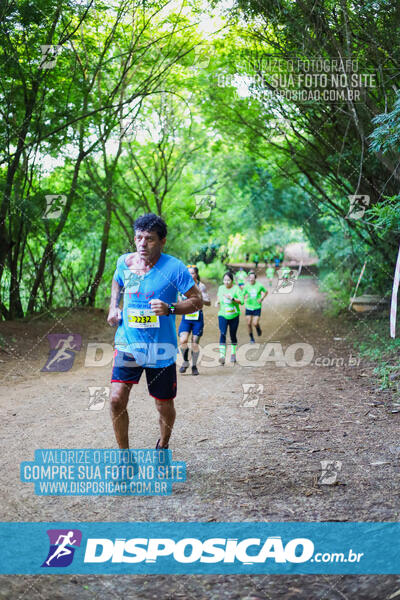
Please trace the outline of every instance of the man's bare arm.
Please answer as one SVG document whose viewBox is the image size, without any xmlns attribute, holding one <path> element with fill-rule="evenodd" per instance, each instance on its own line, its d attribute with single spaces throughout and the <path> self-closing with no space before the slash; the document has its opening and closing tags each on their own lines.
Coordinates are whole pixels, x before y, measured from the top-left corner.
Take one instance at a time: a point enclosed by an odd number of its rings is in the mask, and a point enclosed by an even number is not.
<svg viewBox="0 0 400 600">
<path fill-rule="evenodd" d="M 174 303 L 175 309 L 175 314 L 180 315 L 188 314 L 200 310 L 203 306 L 203 299 L 200 291 L 195 284 L 185 294 L 187 299 L 176 303 Z M 158 299 L 154 299 L 149 302 L 155 314 L 162 316 L 168 315 L 169 311 L 168 304 Z"/>
<path fill-rule="evenodd" d="M 203 298 L 201 292 L 198 287 L 195 285 L 184 293 L 187 299 L 179 302 L 175 304 L 176 310 L 176 314 L 182 315 L 191 313 L 202 309 L 204 303 Z"/>
<path fill-rule="evenodd" d="M 108 316 L 106 321 L 112 326 L 119 325 L 121 318 L 121 311 L 119 307 L 121 296 L 121 292 L 122 288 L 118 282 L 113 278 L 112 283 L 110 304 Z"/>
</svg>

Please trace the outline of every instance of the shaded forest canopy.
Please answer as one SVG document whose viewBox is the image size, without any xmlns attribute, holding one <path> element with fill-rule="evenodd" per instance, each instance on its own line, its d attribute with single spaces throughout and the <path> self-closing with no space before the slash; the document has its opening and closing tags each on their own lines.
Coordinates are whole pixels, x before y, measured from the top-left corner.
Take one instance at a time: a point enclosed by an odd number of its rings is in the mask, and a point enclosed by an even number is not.
<svg viewBox="0 0 400 600">
<path fill-rule="evenodd" d="M 390 293 L 400 234 L 399 171 L 400 107 L 399 85 L 400 47 L 393 42 L 400 34 L 400 4 L 383 0 L 361 2 L 240 0 L 236 4 L 195 2 L 84 1 L 5 1 L 1 8 L 0 43 L 1 79 L 0 166 L 0 318 L 10 319 L 61 306 L 103 304 L 118 255 L 133 248 L 132 224 L 139 214 L 152 211 L 166 218 L 169 228 L 167 251 L 187 261 L 206 256 L 205 262 L 244 258 L 244 254 L 287 242 L 307 240 L 319 256 L 323 283 L 340 309 L 345 307 L 364 261 L 367 265 L 360 291 Z M 364 207 L 357 218 L 348 217 L 353 197 L 363 199 Z"/>
</svg>

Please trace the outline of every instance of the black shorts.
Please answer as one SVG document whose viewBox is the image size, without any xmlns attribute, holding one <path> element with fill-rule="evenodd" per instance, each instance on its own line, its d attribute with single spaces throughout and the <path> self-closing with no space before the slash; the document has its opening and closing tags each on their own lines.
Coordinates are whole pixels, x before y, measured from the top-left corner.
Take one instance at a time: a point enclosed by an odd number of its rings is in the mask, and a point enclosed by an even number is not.
<svg viewBox="0 0 400 600">
<path fill-rule="evenodd" d="M 177 390 L 177 385 L 176 364 L 174 363 L 166 367 L 156 368 L 144 367 L 137 364 L 133 355 L 119 350 L 115 350 L 111 379 L 111 382 L 115 382 L 131 384 L 137 384 L 139 381 L 143 372 L 146 372 L 147 383 L 149 394 L 157 400 L 169 400 L 175 398 Z"/>
<path fill-rule="evenodd" d="M 261 308 L 259 309 L 247 309 L 246 307 L 245 311 L 245 315 L 248 316 L 260 316 L 261 314 Z"/>
</svg>

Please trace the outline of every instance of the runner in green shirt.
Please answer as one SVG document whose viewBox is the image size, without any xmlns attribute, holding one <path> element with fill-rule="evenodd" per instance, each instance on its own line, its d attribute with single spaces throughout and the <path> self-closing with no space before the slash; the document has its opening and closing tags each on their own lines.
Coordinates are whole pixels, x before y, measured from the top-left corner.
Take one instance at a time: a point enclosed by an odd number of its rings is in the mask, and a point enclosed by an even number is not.
<svg viewBox="0 0 400 600">
<path fill-rule="evenodd" d="M 273 266 L 269 265 L 267 265 L 266 270 L 266 275 L 269 288 L 273 286 L 273 281 L 275 274 L 275 269 Z"/>
<path fill-rule="evenodd" d="M 215 305 L 219 307 L 218 317 L 220 333 L 220 342 L 219 349 L 220 353 L 219 364 L 225 365 L 226 347 L 226 335 L 228 327 L 231 341 L 231 362 L 236 362 L 237 335 L 236 335 L 239 323 L 240 310 L 239 306 L 243 303 L 242 298 L 242 293 L 238 286 L 234 284 L 234 275 L 229 271 L 224 274 L 223 285 L 219 286 L 217 294 L 217 300 Z"/>
<path fill-rule="evenodd" d="M 250 272 L 248 277 L 249 281 L 243 289 L 243 297 L 245 301 L 245 311 L 250 339 L 250 343 L 255 343 L 252 328 L 253 322 L 259 337 L 262 333 L 259 323 L 259 319 L 261 314 L 261 304 L 268 293 L 263 285 L 256 281 L 256 275 L 254 272 Z"/>
<path fill-rule="evenodd" d="M 239 271 L 237 271 L 236 276 L 236 280 L 238 285 L 240 289 L 242 289 L 244 285 L 247 278 L 247 274 L 243 267 L 240 267 Z"/>
</svg>

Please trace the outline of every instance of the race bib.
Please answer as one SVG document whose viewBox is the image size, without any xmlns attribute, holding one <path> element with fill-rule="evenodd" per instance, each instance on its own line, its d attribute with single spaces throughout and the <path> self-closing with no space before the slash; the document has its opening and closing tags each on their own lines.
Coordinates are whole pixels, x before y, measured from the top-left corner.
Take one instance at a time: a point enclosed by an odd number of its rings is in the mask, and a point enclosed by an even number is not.
<svg viewBox="0 0 400 600">
<path fill-rule="evenodd" d="M 250 293 L 250 297 L 252 298 L 256 298 L 257 296 L 257 291 L 253 291 L 253 289 Z"/>
<path fill-rule="evenodd" d="M 128 326 L 141 329 L 148 328 L 156 328 L 160 327 L 159 320 L 159 316 L 154 314 L 154 312 L 150 309 L 135 309 L 129 308 L 127 310 L 128 322 Z"/>
<path fill-rule="evenodd" d="M 236 309 L 235 306 L 229 305 L 227 306 L 225 306 L 225 312 L 227 315 L 231 315 L 236 313 Z"/>
<path fill-rule="evenodd" d="M 185 320 L 191 320 L 196 321 L 194 320 L 199 320 L 200 311 L 198 311 L 193 313 L 187 314 L 185 316 Z"/>
</svg>

